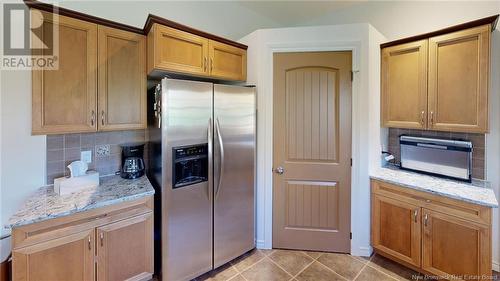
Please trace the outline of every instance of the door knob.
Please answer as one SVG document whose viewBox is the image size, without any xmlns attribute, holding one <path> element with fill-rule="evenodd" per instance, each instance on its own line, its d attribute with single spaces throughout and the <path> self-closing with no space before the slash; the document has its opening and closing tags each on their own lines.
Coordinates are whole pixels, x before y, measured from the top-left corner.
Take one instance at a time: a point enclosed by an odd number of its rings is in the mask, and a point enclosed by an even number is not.
<svg viewBox="0 0 500 281">
<path fill-rule="evenodd" d="M 275 171 L 276 173 L 280 175 L 284 173 L 284 168 L 280 166 L 276 168 Z"/>
</svg>

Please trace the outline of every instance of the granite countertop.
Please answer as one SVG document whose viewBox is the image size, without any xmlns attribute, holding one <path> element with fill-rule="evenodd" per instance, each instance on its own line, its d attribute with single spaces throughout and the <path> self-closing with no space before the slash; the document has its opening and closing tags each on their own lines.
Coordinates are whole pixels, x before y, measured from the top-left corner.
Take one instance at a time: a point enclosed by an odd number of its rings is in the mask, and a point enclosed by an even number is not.
<svg viewBox="0 0 500 281">
<path fill-rule="evenodd" d="M 100 177 L 100 186 L 86 189 L 70 194 L 61 196 L 54 192 L 52 185 L 42 187 L 29 197 L 22 206 L 10 219 L 5 228 L 9 229 L 33 223 L 47 220 L 94 209 L 140 198 L 153 195 L 155 191 L 146 176 L 132 180 L 124 179 L 117 175 Z"/>
<path fill-rule="evenodd" d="M 437 177 L 418 173 L 399 169 L 397 167 L 382 167 L 370 174 L 370 178 L 390 183 L 417 190 L 431 193 L 484 206 L 493 207 L 498 207 L 498 203 L 494 193 L 490 186 L 490 183 L 486 181 L 474 180 L 470 183 L 454 180 Z"/>
</svg>

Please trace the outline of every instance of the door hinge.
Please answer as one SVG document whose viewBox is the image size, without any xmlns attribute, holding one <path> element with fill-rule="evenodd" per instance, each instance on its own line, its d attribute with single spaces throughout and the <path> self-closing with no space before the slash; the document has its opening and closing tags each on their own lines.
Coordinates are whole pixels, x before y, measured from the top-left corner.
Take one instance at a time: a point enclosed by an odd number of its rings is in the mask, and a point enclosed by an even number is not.
<svg viewBox="0 0 500 281">
<path fill-rule="evenodd" d="M 351 157 L 350 160 L 350 165 L 352 168 L 353 161 Z"/>
<path fill-rule="evenodd" d="M 351 76 L 351 83 L 353 80 L 354 72 L 352 71 L 350 72 Z"/>
<path fill-rule="evenodd" d="M 352 241 L 352 232 L 350 232 L 350 238 Z"/>
</svg>

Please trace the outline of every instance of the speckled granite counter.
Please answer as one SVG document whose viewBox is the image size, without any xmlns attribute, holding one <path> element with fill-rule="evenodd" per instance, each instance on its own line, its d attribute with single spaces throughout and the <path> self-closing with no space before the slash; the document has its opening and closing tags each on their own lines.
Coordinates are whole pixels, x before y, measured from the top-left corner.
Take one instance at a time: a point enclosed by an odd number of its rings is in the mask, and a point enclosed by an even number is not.
<svg viewBox="0 0 500 281">
<path fill-rule="evenodd" d="M 498 207 L 498 203 L 493 190 L 490 187 L 489 183 L 485 181 L 474 181 L 469 183 L 431 176 L 403 170 L 392 167 L 385 167 L 379 169 L 371 174 L 370 178 L 421 191 L 432 193 L 443 196 L 472 203 L 490 207 Z"/>
<path fill-rule="evenodd" d="M 154 189 L 146 176 L 132 180 L 124 179 L 119 176 L 108 176 L 100 178 L 100 183 L 99 187 L 86 189 L 69 195 L 60 196 L 53 191 L 53 186 L 45 186 L 36 191 L 10 219 L 6 228 L 12 228 L 46 220 L 66 216 L 72 214 L 136 199 L 143 197 L 154 195 Z"/>
</svg>

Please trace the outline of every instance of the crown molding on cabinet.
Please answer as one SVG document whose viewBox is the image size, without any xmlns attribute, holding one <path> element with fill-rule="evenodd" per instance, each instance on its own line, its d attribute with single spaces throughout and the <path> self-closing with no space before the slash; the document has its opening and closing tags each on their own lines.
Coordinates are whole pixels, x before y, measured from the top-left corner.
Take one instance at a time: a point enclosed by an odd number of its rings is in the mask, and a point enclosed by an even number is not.
<svg viewBox="0 0 500 281">
<path fill-rule="evenodd" d="M 143 35 L 147 35 L 153 24 L 156 23 L 187 32 L 216 41 L 243 49 L 248 49 L 246 45 L 202 31 L 161 17 L 155 15 L 149 14 L 146 21 L 143 29 L 117 22 L 94 16 L 68 9 L 41 2 L 37 0 L 23 0 L 28 7 L 48 12 L 55 13 L 62 15 L 110 27 L 128 31 Z"/>
<path fill-rule="evenodd" d="M 452 26 L 446 28 L 431 32 L 409 37 L 396 40 L 384 43 L 380 45 L 380 49 L 392 46 L 416 41 L 457 31 L 479 26 L 487 24 L 491 25 L 491 31 L 495 30 L 500 14 L 495 15 L 476 20 Z"/>
</svg>

